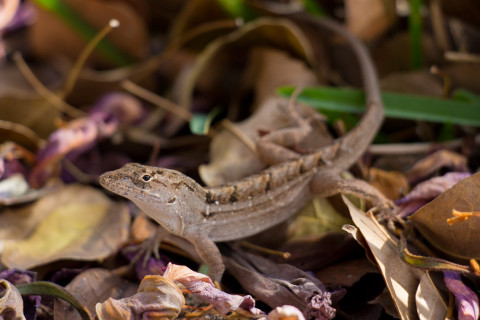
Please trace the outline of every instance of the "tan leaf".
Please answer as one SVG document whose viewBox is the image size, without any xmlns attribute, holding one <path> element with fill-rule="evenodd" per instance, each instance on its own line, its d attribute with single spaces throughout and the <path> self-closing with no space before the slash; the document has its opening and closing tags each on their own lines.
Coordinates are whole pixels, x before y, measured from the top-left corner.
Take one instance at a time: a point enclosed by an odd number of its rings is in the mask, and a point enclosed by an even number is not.
<svg viewBox="0 0 480 320">
<path fill-rule="evenodd" d="M 41 212 L 36 214 L 44 217 L 36 227 L 32 234 L 25 239 L 7 243 L 2 256 L 2 262 L 9 267 L 26 269 L 60 259 L 93 260 L 102 259 L 115 252 L 128 237 L 129 215 L 128 210 L 125 204 L 112 202 L 100 191 L 91 187 L 79 185 L 71 185 L 61 188 L 57 192 L 44 197 L 31 207 L 31 212 Z"/>
<path fill-rule="evenodd" d="M 480 191 L 480 172 L 470 177 L 464 179 L 423 207 L 410 217 L 415 226 L 426 239 L 439 250 L 455 257 L 466 259 L 476 259 L 480 258 L 480 223 L 480 219 L 472 218 L 460 223 L 457 223 L 451 226 L 447 224 L 447 219 L 452 217 L 452 209 L 468 212 L 475 211 L 480 211 L 480 198 L 478 195 Z"/>
<path fill-rule="evenodd" d="M 98 319 L 103 320 L 158 319 L 174 319 L 177 317 L 185 303 L 184 295 L 173 282 L 161 276 L 146 276 L 141 283 L 136 294 L 132 296 L 118 300 L 111 298 L 102 303 L 98 303 L 95 307 Z"/>
<path fill-rule="evenodd" d="M 409 184 L 406 178 L 405 174 L 398 171 L 387 171 L 375 168 L 369 169 L 368 182 L 373 186 L 382 192 L 388 199 L 395 200 L 401 197 L 409 191 Z"/>
<path fill-rule="evenodd" d="M 373 40 L 385 33 L 394 22 L 396 17 L 395 10 L 395 6 L 394 2 L 381 0 L 346 0 L 345 3 L 347 28 L 356 36 L 363 40 Z"/>
<path fill-rule="evenodd" d="M 109 298 L 118 299 L 126 297 L 135 293 L 137 289 L 136 285 L 121 278 L 110 271 L 103 269 L 88 269 L 75 277 L 65 288 L 83 304 L 87 307 L 89 311 L 94 314 L 96 302 L 104 301 Z M 54 319 L 60 320 L 65 319 L 72 320 L 81 319 L 77 311 L 72 308 L 69 304 L 64 301 L 56 299 L 54 309 Z"/>
</svg>

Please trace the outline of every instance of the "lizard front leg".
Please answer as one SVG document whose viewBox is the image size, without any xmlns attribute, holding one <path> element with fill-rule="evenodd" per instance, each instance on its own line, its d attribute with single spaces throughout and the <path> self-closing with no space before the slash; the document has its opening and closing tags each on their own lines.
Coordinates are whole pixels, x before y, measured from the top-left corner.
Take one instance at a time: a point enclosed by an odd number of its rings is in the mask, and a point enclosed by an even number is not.
<svg viewBox="0 0 480 320">
<path fill-rule="evenodd" d="M 194 234 L 186 235 L 185 236 L 195 247 L 198 253 L 204 262 L 208 264 L 210 268 L 209 274 L 210 278 L 214 281 L 220 281 L 225 270 L 225 266 L 223 262 L 222 257 L 218 248 L 214 242 L 209 238 L 207 234 L 203 233 Z"/>
</svg>

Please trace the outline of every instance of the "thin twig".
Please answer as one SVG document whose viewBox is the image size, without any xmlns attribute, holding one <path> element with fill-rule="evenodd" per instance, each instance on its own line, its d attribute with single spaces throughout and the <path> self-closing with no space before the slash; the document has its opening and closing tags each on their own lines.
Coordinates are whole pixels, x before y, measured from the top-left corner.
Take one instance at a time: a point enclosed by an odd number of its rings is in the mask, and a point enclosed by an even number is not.
<svg viewBox="0 0 480 320">
<path fill-rule="evenodd" d="M 192 113 L 171 101 L 156 94 L 139 86 L 128 80 L 124 80 L 121 85 L 124 89 L 137 96 L 177 116 L 186 121 L 190 121 L 192 117 Z"/>
<path fill-rule="evenodd" d="M 87 59 L 90 56 L 101 40 L 105 38 L 111 30 L 120 26 L 119 21 L 115 19 L 111 19 L 108 24 L 104 27 L 91 39 L 78 57 L 69 74 L 65 83 L 64 88 L 62 94 L 63 97 L 67 96 L 72 90 Z"/>
<path fill-rule="evenodd" d="M 257 153 L 256 144 L 240 130 L 229 120 L 225 119 L 220 122 L 220 124 L 222 127 L 230 132 L 236 137 L 251 150 L 256 154 Z"/>
<path fill-rule="evenodd" d="M 45 98 L 48 102 L 61 111 L 74 118 L 83 116 L 86 114 L 67 103 L 61 98 L 44 86 L 34 74 L 28 66 L 19 52 L 15 52 L 13 56 L 15 62 L 17 66 L 25 78 L 38 94 Z"/>
</svg>

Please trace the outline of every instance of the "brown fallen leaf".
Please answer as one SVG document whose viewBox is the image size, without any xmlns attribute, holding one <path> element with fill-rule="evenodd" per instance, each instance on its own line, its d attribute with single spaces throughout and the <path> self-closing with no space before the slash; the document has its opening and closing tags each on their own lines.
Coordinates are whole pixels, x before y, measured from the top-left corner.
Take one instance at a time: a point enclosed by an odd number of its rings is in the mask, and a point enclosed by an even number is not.
<svg viewBox="0 0 480 320">
<path fill-rule="evenodd" d="M 380 169 L 374 168 L 370 168 L 368 176 L 368 182 L 373 186 L 382 192 L 388 199 L 395 200 L 399 198 L 409 191 L 409 184 L 405 175 L 398 171 L 385 171 Z"/>
<path fill-rule="evenodd" d="M 203 181 L 208 185 L 219 185 L 227 182 L 236 180 L 257 172 L 261 170 L 265 165 L 259 158 L 256 152 L 253 151 L 228 130 L 222 130 L 212 141 L 210 149 L 211 157 L 211 164 L 200 166 L 199 171 Z M 258 130 L 274 130 L 292 125 L 287 112 L 288 100 L 280 98 L 271 98 L 263 103 L 257 111 L 249 118 L 235 125 L 236 128 L 248 139 L 254 144 L 259 140 Z M 300 148 L 313 148 L 322 146 L 330 141 L 330 136 L 326 133 L 322 123 L 315 122 L 312 126 L 314 130 L 317 134 L 312 135 L 316 141 L 305 141 L 303 145 L 299 145 Z M 302 114 L 309 112 L 306 107 L 299 106 L 299 109 Z"/>
<path fill-rule="evenodd" d="M 337 286 L 350 287 L 360 280 L 362 277 L 368 273 L 379 273 L 378 268 L 366 259 L 351 259 L 353 260 L 342 261 L 336 264 L 331 265 L 322 269 L 315 273 L 315 276 L 325 284 L 325 285 L 334 287 Z"/>
<path fill-rule="evenodd" d="M 347 28 L 355 35 L 361 39 L 367 41 L 373 40 L 386 33 L 396 20 L 395 5 L 393 2 L 378 0 L 345 0 L 346 20 Z"/>
<path fill-rule="evenodd" d="M 146 276 L 143 280 L 138 288 L 137 293 L 129 297 L 117 300 L 111 297 L 102 303 L 97 303 L 95 307 L 97 317 L 101 320 L 119 320 L 142 319 L 174 319 L 177 317 L 185 303 L 184 297 L 180 289 L 170 280 L 161 276 Z"/>
<path fill-rule="evenodd" d="M 410 182 L 418 181 L 430 175 L 436 171 L 444 167 L 451 169 L 453 171 L 468 172 L 467 157 L 458 153 L 447 150 L 440 150 L 418 161 L 406 174 Z"/>
<path fill-rule="evenodd" d="M 22 208 L 18 209 L 27 216 L 33 212 L 35 216 L 42 216 L 42 219 L 30 234 L 24 234 L 27 238 L 6 242 L 2 257 L 2 263 L 11 268 L 18 268 L 27 269 L 61 259 L 88 260 L 102 259 L 114 253 L 127 238 L 130 219 L 127 207 L 124 203 L 115 203 L 108 199 L 103 192 L 94 188 L 80 185 L 68 185 L 51 194 L 44 197 L 26 210 Z"/>
<path fill-rule="evenodd" d="M 86 270 L 75 277 L 65 288 L 70 293 L 76 297 L 93 315 L 96 303 L 101 302 L 109 298 L 117 299 L 129 296 L 135 293 L 137 289 L 137 285 L 121 278 L 109 271 L 104 269 L 94 269 Z M 81 319 L 78 312 L 72 308 L 69 304 L 64 301 L 56 299 L 54 307 L 54 318 L 60 320 L 64 319 L 73 320 Z"/>
<path fill-rule="evenodd" d="M 472 219 L 449 226 L 446 219 L 451 218 L 452 209 L 465 212 L 480 211 L 480 198 L 477 196 L 480 191 L 480 172 L 462 180 L 449 189 L 444 192 L 437 198 L 421 208 L 416 212 L 410 218 L 414 225 L 425 238 L 434 246 L 439 250 L 457 258 L 468 259 L 476 259 L 480 258 L 480 231 L 480 219 Z"/>
</svg>

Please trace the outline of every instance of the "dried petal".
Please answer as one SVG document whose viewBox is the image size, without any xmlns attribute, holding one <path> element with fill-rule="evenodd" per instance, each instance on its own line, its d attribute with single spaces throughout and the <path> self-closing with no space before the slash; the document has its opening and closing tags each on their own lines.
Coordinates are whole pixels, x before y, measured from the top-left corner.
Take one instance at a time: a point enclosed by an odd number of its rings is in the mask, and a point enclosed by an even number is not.
<svg viewBox="0 0 480 320">
<path fill-rule="evenodd" d="M 439 177 L 435 177 L 423 182 L 419 184 L 409 193 L 404 197 L 394 202 L 399 206 L 397 215 L 405 217 L 416 211 L 421 207 L 426 204 L 457 183 L 472 174 L 469 173 L 461 172 L 451 172 Z"/>
<path fill-rule="evenodd" d="M 479 319 L 480 312 L 479 309 L 479 300 L 477 295 L 468 287 L 463 283 L 459 274 L 454 272 L 444 271 L 444 281 L 449 290 L 454 294 L 458 310 L 458 320 L 474 320 Z"/>
<path fill-rule="evenodd" d="M 180 283 L 186 287 L 191 293 L 199 297 L 205 301 L 211 304 L 220 312 L 224 314 L 235 311 L 235 312 L 247 315 L 256 315 L 263 314 L 263 312 L 255 307 L 255 300 L 249 295 L 245 296 L 231 295 L 217 289 L 213 284 L 210 278 L 207 276 L 193 271 L 187 267 L 176 265 L 169 263 L 165 271 L 164 276 L 167 278 Z"/>
<path fill-rule="evenodd" d="M 11 283 L 6 280 L 0 280 L 0 319 L 25 319 L 23 312 L 23 301 L 21 296 L 17 289 Z"/>
<path fill-rule="evenodd" d="M 136 294 L 130 297 L 118 300 L 111 298 L 102 303 L 97 303 L 95 308 L 98 319 L 104 320 L 156 319 L 175 319 L 180 312 L 185 302 L 183 294 L 172 281 L 161 276 L 147 276 L 143 280 L 138 289 Z"/>
</svg>

